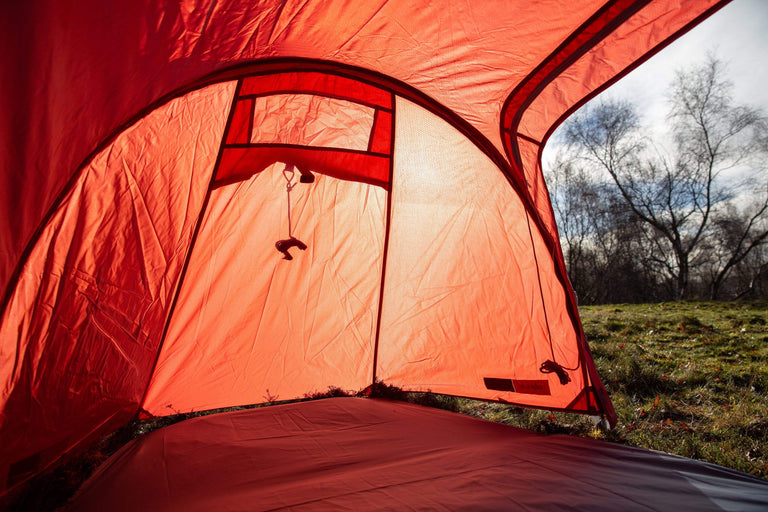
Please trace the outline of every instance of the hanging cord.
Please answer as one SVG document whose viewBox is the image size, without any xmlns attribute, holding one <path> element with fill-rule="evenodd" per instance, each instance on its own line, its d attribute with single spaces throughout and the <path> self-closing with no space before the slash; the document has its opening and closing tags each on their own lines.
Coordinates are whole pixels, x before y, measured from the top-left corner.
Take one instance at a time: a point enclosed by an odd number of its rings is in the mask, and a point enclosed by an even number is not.
<svg viewBox="0 0 768 512">
<path fill-rule="evenodd" d="M 301 250 L 305 250 L 307 248 L 306 244 L 295 238 L 292 234 L 291 203 L 290 198 L 290 193 L 297 183 L 293 181 L 295 174 L 295 166 L 287 163 L 282 173 L 286 181 L 286 186 L 288 213 L 288 230 L 289 238 L 281 240 L 275 243 L 276 249 L 284 255 L 283 259 L 289 260 L 293 259 L 292 255 L 288 252 L 290 248 L 297 247 Z"/>
<path fill-rule="evenodd" d="M 547 360 L 541 364 L 539 371 L 544 374 L 553 373 L 557 374 L 561 384 L 565 385 L 569 383 L 571 379 L 567 371 L 576 371 L 579 367 L 578 363 L 575 368 L 569 368 L 556 362 L 553 345 L 551 339 L 549 342 L 552 356 L 552 360 Z"/>
<path fill-rule="evenodd" d="M 539 371 L 544 374 L 553 373 L 557 374 L 561 384 L 565 385 L 569 383 L 571 379 L 567 371 L 575 371 L 579 368 L 579 364 L 574 368 L 569 368 L 556 362 L 553 345 L 550 337 L 549 343 L 552 356 L 552 360 L 547 360 L 541 364 Z"/>
<path fill-rule="evenodd" d="M 291 205 L 290 194 L 296 183 L 292 182 L 295 175 L 294 166 L 291 164 L 286 164 L 286 165 L 282 172 L 283 176 L 286 181 L 288 224 L 288 233 L 290 238 L 293 238 L 292 232 L 291 211 Z"/>
<path fill-rule="evenodd" d="M 552 333 L 550 328 L 546 306 L 543 296 L 544 296 L 538 259 L 536 253 L 535 244 L 532 245 L 534 258 L 538 279 L 539 290 L 542 301 L 542 309 L 544 314 L 547 333 L 547 339 L 553 359 L 544 361 L 541 365 L 539 371 L 545 374 L 556 373 L 562 386 L 572 381 L 567 371 L 576 371 L 581 364 L 580 360 L 574 368 L 569 368 L 556 362 L 556 358 L 552 338 Z M 526 209 L 526 220 L 531 241 L 533 242 L 533 233 L 531 227 L 530 218 Z"/>
</svg>

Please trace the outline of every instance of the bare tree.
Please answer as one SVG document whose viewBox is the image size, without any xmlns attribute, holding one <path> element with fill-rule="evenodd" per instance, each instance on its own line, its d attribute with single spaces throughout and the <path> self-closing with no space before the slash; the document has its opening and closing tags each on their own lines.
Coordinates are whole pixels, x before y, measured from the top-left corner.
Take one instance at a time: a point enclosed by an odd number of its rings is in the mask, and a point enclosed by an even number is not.
<svg viewBox="0 0 768 512">
<path fill-rule="evenodd" d="M 596 262 L 591 245 L 595 234 L 596 214 L 590 207 L 596 203 L 600 203 L 599 194 L 594 183 L 581 168 L 568 161 L 558 160 L 548 172 L 550 193 L 559 231 L 569 276 L 581 303 L 590 304 L 599 302 L 598 294 L 600 290 L 594 286 L 594 277 L 593 268 Z"/>
<path fill-rule="evenodd" d="M 712 260 L 706 252 L 707 237 L 718 222 L 722 230 L 728 224 L 726 204 L 743 192 L 731 181 L 723 179 L 724 172 L 749 163 L 751 157 L 765 150 L 766 120 L 760 111 L 732 103 L 731 84 L 722 78 L 722 64 L 711 57 L 706 63 L 678 72 L 670 90 L 671 108 L 669 118 L 674 134 L 674 143 L 670 149 L 653 143 L 643 132 L 635 105 L 625 101 L 606 101 L 585 109 L 565 125 L 565 140 L 587 161 L 608 174 L 631 210 L 647 229 L 645 233 L 652 264 L 672 279 L 675 299 L 687 298 L 692 272 L 697 266 L 709 264 L 712 277 L 711 293 L 716 294 L 719 286 L 732 268 L 766 240 L 765 218 L 768 212 L 765 206 L 731 225 L 728 231 L 735 238 L 734 243 L 722 246 L 718 269 L 712 274 Z"/>
<path fill-rule="evenodd" d="M 746 259 L 751 255 L 761 253 L 760 248 L 768 244 L 768 193 L 762 202 L 756 202 L 740 212 L 733 204 L 717 213 L 713 221 L 712 238 L 707 265 L 709 269 L 709 299 L 721 299 L 722 288 L 730 274 L 740 265 L 743 277 L 729 296 L 737 298 L 753 291 L 766 261 L 762 259 L 762 264 L 758 261 Z"/>
<path fill-rule="evenodd" d="M 611 183 L 601 181 L 563 152 L 547 169 L 547 180 L 565 257 L 568 274 L 582 304 L 596 304 L 610 302 L 640 302 L 656 299 L 655 294 L 657 287 L 652 274 L 642 267 L 648 258 L 640 254 L 647 252 L 643 243 L 643 231 L 639 228 L 637 219 Z"/>
</svg>

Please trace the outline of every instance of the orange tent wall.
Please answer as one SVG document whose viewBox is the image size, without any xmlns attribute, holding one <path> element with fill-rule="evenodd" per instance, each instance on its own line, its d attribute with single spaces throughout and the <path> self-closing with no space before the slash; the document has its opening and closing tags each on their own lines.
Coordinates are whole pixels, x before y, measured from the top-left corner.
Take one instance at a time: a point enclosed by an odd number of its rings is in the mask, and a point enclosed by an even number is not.
<svg viewBox="0 0 768 512">
<path fill-rule="evenodd" d="M 552 262 L 535 226 L 531 227 L 524 204 L 492 161 L 453 127 L 422 108 L 404 100 L 398 100 L 392 196 L 392 221 L 382 313 L 379 378 L 406 388 L 565 409 L 588 383 L 584 381 L 576 332 L 564 306 L 564 290 L 551 271 Z M 485 377 L 529 381 L 547 387 L 552 395 L 503 392 L 485 388 Z M 559 363 L 576 369 L 568 386 L 561 385 L 554 374 L 540 374 L 539 366 L 554 355 Z M 550 266 L 539 270 L 538 264 Z"/>
<path fill-rule="evenodd" d="M 153 368 L 168 309 L 213 169 L 235 84 L 226 82 L 178 98 L 150 114 L 120 136 L 88 165 L 39 239 L 7 309 L 0 330 L 0 438 L 0 480 L 15 483 L 14 473 L 24 474 L 26 466 L 42 467 L 85 437 L 119 427 L 135 414 Z"/>
<path fill-rule="evenodd" d="M 585 373 L 583 347 L 566 308 L 566 292 L 554 273 L 546 245 L 502 171 L 483 152 L 450 124 L 407 100 L 398 97 L 395 113 L 395 137 L 388 248 L 384 250 L 387 209 L 386 191 L 382 187 L 317 175 L 314 184 L 297 184 L 291 191 L 293 234 L 308 245 L 306 252 L 295 250 L 294 261 L 282 260 L 273 243 L 288 235 L 284 163 L 274 164 L 248 180 L 216 188 L 212 193 L 178 301 L 143 407 L 155 415 L 301 397 L 333 386 L 352 391 L 361 389 L 377 378 L 410 390 L 440 392 L 544 407 L 598 412 L 600 404 L 574 407 L 574 401 L 591 382 Z M 538 367 L 549 359 L 571 369 L 567 386 L 560 383 L 556 373 L 542 374 Z M 518 392 L 488 389 L 485 378 L 512 380 Z M 382 297 L 380 335 L 376 338 L 380 293 Z M 331 124 L 325 138 L 335 132 Z"/>
<path fill-rule="evenodd" d="M 275 241 L 287 238 L 287 205 L 283 164 L 275 164 L 246 182 L 220 187 L 213 192 L 163 349 L 143 407 L 156 415 L 302 397 L 308 393 L 326 391 L 330 384 L 348 390 L 360 390 L 371 382 L 373 351 L 381 276 L 387 193 L 380 187 L 317 175 L 313 184 L 298 184 L 290 193 L 294 236 L 307 244 L 305 252 L 293 248 L 294 260 L 284 260 L 275 248 Z"/>
</svg>

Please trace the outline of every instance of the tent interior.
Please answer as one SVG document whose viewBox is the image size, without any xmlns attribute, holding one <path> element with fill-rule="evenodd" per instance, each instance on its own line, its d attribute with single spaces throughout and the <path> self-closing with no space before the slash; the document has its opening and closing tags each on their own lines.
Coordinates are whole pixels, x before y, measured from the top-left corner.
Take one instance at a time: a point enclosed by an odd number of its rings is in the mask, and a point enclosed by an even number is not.
<svg viewBox="0 0 768 512">
<path fill-rule="evenodd" d="M 717 0 L 587 0 L 526 2 L 268 1 L 107 3 L 36 0 L 12 6 L 0 23 L 4 92 L 0 98 L 0 284 L 5 291 L 0 308 L 0 493 L 8 493 L 68 455 L 136 418 L 296 399 L 334 387 L 356 392 L 379 381 L 409 391 L 437 393 L 603 417 L 613 424 L 617 418 L 591 358 L 564 262 L 541 165 L 541 152 L 552 131 L 575 109 L 722 6 Z M 262 460 L 278 430 L 293 431 L 300 460 L 315 446 L 312 430 L 362 435 L 373 448 L 360 448 L 379 464 L 384 446 L 400 447 L 400 455 L 422 453 L 431 468 L 445 466 L 451 443 L 469 443 L 454 456 L 480 466 L 483 453 L 563 443 L 563 467 L 578 473 L 584 460 L 619 449 L 622 463 L 641 458 L 650 472 L 669 462 L 664 456 L 563 439 L 549 441 L 512 429 L 386 402 L 342 399 L 190 421 L 125 448 L 81 495 L 80 504 L 118 502 L 131 485 L 145 486 L 141 468 L 181 464 L 181 485 L 165 471 L 150 495 L 172 507 L 199 477 L 186 462 L 203 440 L 216 440 L 204 465 L 230 464 L 224 455 L 250 439 L 248 461 Z M 415 472 L 378 486 L 372 474 L 357 475 L 371 486 L 344 504 L 356 509 L 363 496 L 433 500 L 467 485 L 494 504 L 517 503 L 509 493 L 492 490 L 519 462 L 498 453 L 505 463 L 489 462 L 489 479 L 477 485 L 450 478 L 431 494 L 412 484 Z M 269 488 L 265 474 L 241 474 L 256 487 L 237 498 L 291 507 L 277 495 L 301 479 L 312 490 L 315 467 L 309 465 Z M 735 473 L 675 460 L 689 471 L 749 488 L 761 486 Z M 166 437 L 183 445 L 164 462 L 154 447 Z M 347 463 L 332 457 L 316 463 L 335 472 Z M 330 494 L 316 497 L 318 506 L 337 506 Z M 540 487 L 545 494 L 560 485 L 554 478 Z M 315 503 L 308 489 L 294 504 Z M 353 464 L 340 485 L 362 471 Z M 421 467 L 407 457 L 394 466 Z M 274 433 L 248 437 L 253 430 Z M 356 449 L 347 443 L 340 456 Z"/>
</svg>

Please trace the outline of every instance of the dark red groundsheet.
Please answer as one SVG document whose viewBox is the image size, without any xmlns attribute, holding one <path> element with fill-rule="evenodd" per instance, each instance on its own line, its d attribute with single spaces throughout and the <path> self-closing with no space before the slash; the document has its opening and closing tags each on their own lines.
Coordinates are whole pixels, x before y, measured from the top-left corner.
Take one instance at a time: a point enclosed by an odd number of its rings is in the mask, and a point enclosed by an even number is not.
<svg viewBox="0 0 768 512">
<path fill-rule="evenodd" d="M 147 511 L 364 510 L 639 510 L 768 510 L 768 482 L 717 466 L 670 455 L 581 438 L 543 435 L 454 413 L 400 402 L 357 398 L 336 398 L 198 417 L 156 431 L 123 447 L 83 486 L 67 510 Z"/>
</svg>

